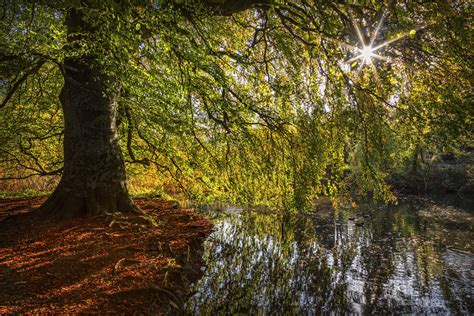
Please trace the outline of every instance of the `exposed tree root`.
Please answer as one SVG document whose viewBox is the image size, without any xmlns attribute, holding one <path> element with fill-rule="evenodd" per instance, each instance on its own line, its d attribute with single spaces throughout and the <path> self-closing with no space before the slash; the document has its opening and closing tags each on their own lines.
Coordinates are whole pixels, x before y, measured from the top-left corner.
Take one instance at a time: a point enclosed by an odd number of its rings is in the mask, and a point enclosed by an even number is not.
<svg viewBox="0 0 474 316">
<path fill-rule="evenodd" d="M 108 192 L 108 194 L 97 194 L 93 192 L 80 197 L 77 192 L 67 192 L 58 187 L 46 201 L 46 202 L 37 209 L 37 214 L 46 219 L 53 221 L 61 221 L 81 217 L 89 217 L 119 213 L 133 215 L 144 216 L 144 212 L 136 206 L 126 192 L 120 191 L 118 193 Z"/>
</svg>

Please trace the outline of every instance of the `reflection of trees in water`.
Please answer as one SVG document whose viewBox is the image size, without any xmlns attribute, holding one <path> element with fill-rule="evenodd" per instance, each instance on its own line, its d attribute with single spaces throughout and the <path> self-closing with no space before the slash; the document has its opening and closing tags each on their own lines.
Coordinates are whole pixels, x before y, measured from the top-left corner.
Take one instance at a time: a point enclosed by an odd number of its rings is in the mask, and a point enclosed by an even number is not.
<svg viewBox="0 0 474 316">
<path fill-rule="evenodd" d="M 474 312 L 474 290 L 472 282 L 473 261 L 472 256 L 454 251 L 448 250 L 442 254 L 442 260 L 444 267 L 439 282 L 440 287 L 444 297 L 446 297 L 450 308 L 457 312 L 469 311 Z"/>
<path fill-rule="evenodd" d="M 363 227 L 357 227 L 354 223 L 343 218 L 336 219 L 332 216 L 318 217 L 280 215 L 245 212 L 239 215 L 222 214 L 217 217 L 215 231 L 206 243 L 205 259 L 208 264 L 203 279 L 194 286 L 198 293 L 187 302 L 190 311 L 211 314 L 246 313 L 264 311 L 272 314 L 284 311 L 288 314 L 311 310 L 316 312 L 330 310 L 376 313 L 387 311 L 411 312 L 428 311 L 428 304 L 434 305 L 432 311 L 448 310 L 470 300 L 461 282 L 449 282 L 443 275 L 446 264 L 437 247 L 424 239 L 427 227 L 413 212 L 405 207 L 397 207 L 389 210 L 377 211 L 372 219 L 367 221 Z M 470 309 L 468 302 L 460 310 Z M 445 233 L 440 229 L 439 234 Z"/>
<path fill-rule="evenodd" d="M 280 311 L 321 304 L 326 301 L 332 278 L 331 270 L 328 264 L 326 249 L 317 245 L 317 235 L 310 235 L 307 227 L 313 224 L 306 218 L 285 217 L 273 215 L 261 215 L 254 213 L 246 213 L 240 217 L 230 217 L 216 224 L 216 233 L 211 237 L 205 254 L 208 265 L 205 278 L 201 282 L 201 311 L 205 311 L 206 306 L 214 312 L 248 312 L 262 307 L 268 311 Z"/>
</svg>

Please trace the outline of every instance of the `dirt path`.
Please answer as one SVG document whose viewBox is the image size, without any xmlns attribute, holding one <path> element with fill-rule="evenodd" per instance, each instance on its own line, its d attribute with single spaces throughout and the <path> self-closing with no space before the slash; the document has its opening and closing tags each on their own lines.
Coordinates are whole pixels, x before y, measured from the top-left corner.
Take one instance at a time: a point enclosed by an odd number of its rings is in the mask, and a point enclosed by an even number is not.
<svg viewBox="0 0 474 316">
<path fill-rule="evenodd" d="M 180 209 L 172 202 L 157 200 L 138 200 L 137 204 L 143 209 L 158 216 L 158 226 L 153 228 L 149 225 L 131 224 L 119 218 L 101 217 L 76 220 L 60 225 L 47 224 L 29 215 L 28 211 L 39 205 L 45 198 L 0 200 L 0 314 L 39 314 L 104 313 L 137 314 L 178 314 L 186 298 L 188 285 L 202 276 L 200 256 L 203 240 L 211 230 L 212 224 L 206 219 L 187 209 Z M 19 217 L 5 219 L 10 215 L 23 214 Z"/>
</svg>

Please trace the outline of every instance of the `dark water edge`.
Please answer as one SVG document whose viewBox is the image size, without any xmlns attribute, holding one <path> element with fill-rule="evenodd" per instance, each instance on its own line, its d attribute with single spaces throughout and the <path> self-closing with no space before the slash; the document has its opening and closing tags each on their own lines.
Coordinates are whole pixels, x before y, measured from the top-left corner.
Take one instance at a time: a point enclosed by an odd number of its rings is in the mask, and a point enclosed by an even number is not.
<svg viewBox="0 0 474 316">
<path fill-rule="evenodd" d="M 473 293 L 474 272 L 473 268 L 474 204 L 453 196 L 444 196 L 434 200 L 430 198 L 405 198 L 396 206 L 361 205 L 357 209 L 334 211 L 323 207 L 313 215 L 290 215 L 229 208 L 222 211 L 206 209 L 202 211 L 215 221 L 214 231 L 205 242 L 203 276 L 192 288 L 193 294 L 186 303 L 187 311 L 192 314 L 213 315 L 245 314 L 276 315 L 309 315 L 323 312 L 334 313 L 383 314 L 389 313 L 404 314 L 420 313 L 427 314 L 469 314 L 474 312 Z"/>
</svg>

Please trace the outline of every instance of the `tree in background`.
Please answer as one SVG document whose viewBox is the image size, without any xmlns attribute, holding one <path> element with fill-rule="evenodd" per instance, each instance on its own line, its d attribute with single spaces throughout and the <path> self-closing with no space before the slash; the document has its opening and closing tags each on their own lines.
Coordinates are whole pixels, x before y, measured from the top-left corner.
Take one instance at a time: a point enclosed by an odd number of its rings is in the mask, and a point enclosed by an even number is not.
<svg viewBox="0 0 474 316">
<path fill-rule="evenodd" d="M 269 203 L 300 207 L 322 194 L 337 196 L 346 194 L 350 186 L 386 199 L 393 197 L 385 181 L 388 174 L 403 162 L 417 145 L 462 147 L 472 134 L 471 78 L 470 3 L 463 1 L 432 3 L 364 1 L 360 2 L 296 1 L 91 1 L 5 1 L 2 8 L 0 61 L 1 77 L 1 162 L 6 178 L 61 174 L 59 185 L 39 211 L 46 216 L 58 219 L 99 214 L 112 211 L 139 212 L 129 197 L 124 162 L 157 167 L 160 172 L 167 173 L 176 185 L 196 199 L 217 198 L 249 203 Z M 20 176 L 8 173 L 12 166 L 23 168 Z"/>
</svg>

